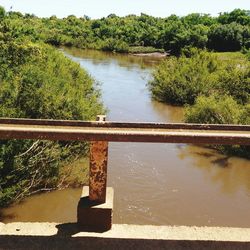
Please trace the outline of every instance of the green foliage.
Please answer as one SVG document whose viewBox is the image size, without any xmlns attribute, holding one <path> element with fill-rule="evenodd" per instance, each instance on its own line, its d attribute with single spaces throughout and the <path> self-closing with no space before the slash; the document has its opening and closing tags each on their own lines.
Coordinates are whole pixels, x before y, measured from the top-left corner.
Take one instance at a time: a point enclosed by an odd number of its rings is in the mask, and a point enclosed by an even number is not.
<svg viewBox="0 0 250 250">
<path fill-rule="evenodd" d="M 222 98 L 224 103 L 220 109 L 212 104 L 215 112 L 219 112 L 223 116 L 217 116 L 210 110 L 210 116 L 206 117 L 204 111 L 200 110 L 204 115 L 201 120 L 209 122 L 237 122 L 249 124 L 250 111 L 249 104 L 249 62 L 243 59 L 234 63 L 217 59 L 214 55 L 204 52 L 200 52 L 191 48 L 206 48 L 219 51 L 228 51 L 245 50 L 247 55 L 250 45 L 250 26 L 249 11 L 237 9 L 229 13 L 223 13 L 217 18 L 204 14 L 191 14 L 184 17 L 173 15 L 166 18 L 156 18 L 142 13 L 140 16 L 132 15 L 121 17 L 112 14 L 105 18 L 94 20 L 86 16 L 79 18 L 72 15 L 62 19 L 53 16 L 49 18 L 39 18 L 30 14 L 22 14 L 18 12 L 5 12 L 4 8 L 0 7 L 0 116 L 34 118 L 73 119 L 92 120 L 97 113 L 104 113 L 100 101 L 99 94 L 93 81 L 85 71 L 78 65 L 65 58 L 62 54 L 49 46 L 44 45 L 43 42 L 58 46 L 62 45 L 96 49 L 118 52 L 141 51 L 167 51 L 175 55 L 184 54 L 178 58 L 173 57 L 164 61 L 154 73 L 154 78 L 149 85 L 154 98 L 162 101 L 180 105 L 187 103 L 193 104 L 198 96 L 203 95 L 207 96 L 211 95 L 211 103 L 217 98 L 218 93 L 231 96 Z M 57 186 L 61 167 L 67 162 L 76 158 L 87 150 L 87 145 L 80 143 L 50 142 L 26 140 L 0 141 L 0 205 L 5 205 L 14 200 L 37 191 Z M 230 106 L 229 111 L 237 113 L 230 116 L 230 112 L 226 112 L 226 105 Z M 201 105 L 205 110 L 205 104 Z"/>
<path fill-rule="evenodd" d="M 197 96 L 202 95 L 208 95 L 216 84 L 217 77 L 215 73 L 219 67 L 219 63 L 213 55 L 205 51 L 191 50 L 188 56 L 183 55 L 178 58 L 174 57 L 168 58 L 162 63 L 158 67 L 153 74 L 153 80 L 149 84 L 150 89 L 152 93 L 153 98 L 157 99 L 157 100 L 177 105 L 182 105 L 188 103 L 193 104 Z"/>
<path fill-rule="evenodd" d="M 120 40 L 117 40 L 110 38 L 106 40 L 105 41 L 101 47 L 102 50 L 105 51 L 117 52 L 124 53 L 128 52 L 129 48 L 128 44 L 127 43 Z"/>
<path fill-rule="evenodd" d="M 228 23 L 230 24 L 220 25 L 216 25 L 211 28 L 208 35 L 208 47 L 217 51 L 240 51 L 243 46 L 244 35 L 243 37 L 244 28 L 242 25 L 235 23 Z"/>
<path fill-rule="evenodd" d="M 249 103 L 245 105 L 242 113 L 241 116 L 240 120 L 242 124 L 249 125 L 250 125 L 250 103 Z"/>
<path fill-rule="evenodd" d="M 217 90 L 219 93 L 223 93 L 232 96 L 238 103 L 245 104 L 249 102 L 250 98 L 250 63 L 246 60 L 243 60 L 239 61 L 232 61 L 224 62 L 223 67 L 218 73 L 218 79 Z"/>
<path fill-rule="evenodd" d="M 210 26 L 216 23 L 216 19 L 213 18 L 209 15 L 207 14 L 193 13 L 181 18 L 183 22 L 189 26 L 202 24 L 208 26 Z"/>
<path fill-rule="evenodd" d="M 5 10 L 1 5 L 0 7 L 0 20 L 4 18 L 6 14 Z"/>
<path fill-rule="evenodd" d="M 250 124 L 250 63 L 242 56 L 237 55 L 237 59 L 231 60 L 232 56 L 228 54 L 226 55 L 217 54 L 217 56 L 213 53 L 186 48 L 183 52 L 183 55 L 178 58 L 169 58 L 159 65 L 153 75 L 153 79 L 149 84 L 153 97 L 158 100 L 173 104 L 195 104 L 192 106 L 187 106 L 185 113 L 185 121 L 190 123 L 221 124 Z M 250 146 L 217 146 L 216 148 L 222 152 L 231 155 L 235 155 L 250 158 Z"/>
<path fill-rule="evenodd" d="M 100 95 L 93 81 L 87 73 L 81 69 L 79 65 L 67 59 L 64 55 L 48 45 L 36 44 L 29 42 L 21 42 L 13 41 L 8 43 L 0 42 L 0 117 L 7 117 L 39 118 L 60 119 L 70 119 L 93 120 L 97 114 L 104 112 L 100 99 Z M 0 141 L 0 205 L 3 206 L 23 197 L 38 191 L 57 187 L 60 176 L 60 169 L 67 163 L 74 160 L 87 152 L 87 144 L 74 142 L 58 142 L 23 140 L 11 140 L 7 141 Z"/>
<path fill-rule="evenodd" d="M 196 98 L 200 95 L 209 95 L 215 93 L 230 95 L 239 103 L 244 104 L 249 102 L 250 98 L 250 64 L 243 56 L 241 60 L 234 61 L 217 59 L 219 58 L 212 53 L 201 51 L 194 49 L 187 49 L 182 51 L 185 54 L 177 58 L 168 58 L 158 66 L 153 75 L 153 79 L 149 84 L 150 89 L 154 98 L 161 101 L 177 105 L 189 104 L 193 104 Z"/>
<path fill-rule="evenodd" d="M 244 49 L 243 52 L 246 56 L 246 57 L 250 62 L 250 49 Z"/>
<path fill-rule="evenodd" d="M 208 48 L 212 50 L 221 51 L 237 51 L 246 48 L 250 48 L 250 30 L 249 11 L 237 9 L 229 13 L 222 13 L 218 18 L 212 17 L 206 14 L 193 13 L 183 17 L 179 17 L 174 15 L 164 18 L 157 18 L 142 13 L 140 16 L 132 15 L 121 17 L 111 14 L 105 18 L 97 19 L 92 19 L 86 16 L 79 18 L 72 15 L 62 19 L 53 16 L 49 18 L 39 18 L 33 15 L 27 14 L 23 15 L 18 12 L 10 12 L 6 15 L 4 9 L 0 9 L 0 14 L 8 24 L 9 30 L 9 35 L 18 39 L 28 38 L 33 41 L 39 40 L 57 46 L 63 45 L 84 48 L 100 49 L 104 50 L 122 52 L 127 52 L 130 47 L 152 47 L 156 49 L 162 49 L 174 55 L 180 55 L 181 51 L 184 47 Z"/>
<path fill-rule="evenodd" d="M 185 117 L 185 121 L 191 123 L 217 124 L 238 124 L 241 117 L 243 113 L 242 106 L 237 103 L 231 96 L 215 95 L 211 95 L 207 97 L 205 96 L 199 96 L 196 100 L 194 105 L 186 107 Z"/>
<path fill-rule="evenodd" d="M 220 13 L 219 17 L 218 18 L 218 22 L 222 24 L 226 24 L 234 22 L 238 23 L 242 25 L 250 25 L 250 11 L 248 10 L 247 10 L 236 9 L 229 13 L 228 12 Z"/>
<path fill-rule="evenodd" d="M 185 110 L 185 121 L 192 123 L 215 124 L 250 124 L 250 104 L 244 106 L 237 103 L 231 96 L 221 95 L 212 95 L 208 97 L 203 96 L 197 97 L 195 104 L 192 106 L 187 106 Z M 243 146 L 235 145 L 231 146 L 225 145 L 227 146 L 210 146 L 214 147 L 223 153 L 230 155 L 234 155 L 244 157 L 250 159 L 250 146 Z"/>
</svg>

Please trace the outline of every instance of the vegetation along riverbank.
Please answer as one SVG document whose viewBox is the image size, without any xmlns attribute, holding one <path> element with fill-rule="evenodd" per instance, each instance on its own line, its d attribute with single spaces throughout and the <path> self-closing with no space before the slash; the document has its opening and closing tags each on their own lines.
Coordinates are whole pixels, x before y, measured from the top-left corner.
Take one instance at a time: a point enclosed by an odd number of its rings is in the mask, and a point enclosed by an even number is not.
<svg viewBox="0 0 250 250">
<path fill-rule="evenodd" d="M 194 47 L 202 49 L 206 48 L 210 50 L 219 51 L 235 51 L 246 50 L 250 48 L 250 18 L 249 11 L 245 10 L 236 9 L 229 13 L 222 13 L 217 17 L 212 17 L 207 14 L 200 14 L 196 13 L 181 17 L 174 15 L 164 18 L 153 17 L 143 13 L 139 16 L 134 15 L 130 15 L 123 17 L 119 17 L 113 14 L 101 19 L 92 19 L 86 15 L 79 18 L 73 15 L 61 19 L 54 16 L 47 18 L 39 18 L 31 14 L 23 14 L 19 12 L 9 12 L 1 11 L 1 15 L 4 20 L 0 23 L 3 29 L 17 39 L 24 37 L 29 37 L 33 42 L 40 41 L 58 46 L 62 45 L 67 46 L 72 46 L 80 48 L 98 49 L 108 51 L 137 53 L 158 52 L 167 52 L 173 55 L 179 55 L 182 49 L 186 47 Z"/>
<path fill-rule="evenodd" d="M 220 55 L 209 52 L 196 49 L 191 49 L 183 52 L 179 58 L 173 57 L 169 58 L 161 63 L 155 71 L 153 75 L 153 80 L 148 84 L 152 93 L 153 98 L 160 101 L 176 105 L 185 105 L 185 121 L 192 123 L 236 124 L 250 124 L 250 62 L 243 54 L 234 60 L 230 60 L 230 55 L 224 56 L 220 59 Z M 236 155 L 250 158 L 250 146 L 221 146 L 216 148 L 225 153 L 232 155 Z"/>
<path fill-rule="evenodd" d="M 32 41 L 27 37 L 17 38 L 7 20 L 1 20 L 0 32 L 1 36 L 0 47 L 0 117 L 7 117 L 37 118 L 54 119 L 70 119 L 93 120 L 97 114 L 103 113 L 104 111 L 100 98 L 100 94 L 96 87 L 93 79 L 77 64 L 66 58 L 63 54 L 52 47 L 41 42 Z M 66 173 L 62 168 L 80 157 L 85 156 L 88 150 L 88 145 L 85 143 L 56 141 L 57 142 L 26 140 L 0 140 L 0 206 L 5 206 L 12 202 L 20 199 L 26 196 L 40 191 L 51 190 L 64 185 Z"/>
<path fill-rule="evenodd" d="M 11 11 L 7 12 L 0 6 L 0 117 L 12 117 L 91 120 L 99 113 L 105 112 L 100 99 L 100 94 L 93 79 L 77 64 L 64 57 L 54 46 L 71 46 L 81 48 L 88 48 L 114 52 L 138 54 L 158 53 L 175 55 L 162 63 L 154 73 L 154 79 L 149 85 L 154 98 L 161 101 L 181 105 L 189 104 L 194 106 L 187 107 L 186 120 L 190 122 L 221 123 L 236 123 L 249 124 L 250 109 L 249 102 L 250 67 L 248 61 L 243 56 L 241 60 L 223 60 L 208 52 L 200 49 L 219 51 L 242 51 L 249 56 L 250 42 L 250 18 L 249 11 L 237 9 L 229 13 L 222 13 L 217 17 L 212 17 L 206 14 L 192 14 L 182 17 L 174 15 L 164 18 L 157 18 L 145 14 L 120 17 L 113 14 L 101 19 L 92 19 L 87 16 L 78 18 L 73 15 L 61 19 L 54 16 L 47 18 L 39 18 L 34 15 Z M 67 165 L 71 161 L 85 155 L 88 150 L 87 143 L 74 143 L 20 140 L 0 141 L 0 206 L 4 206 L 27 195 L 44 190 L 50 190 L 56 188 L 62 184 L 62 167 Z M 249 147 L 235 147 L 226 151 L 249 157 Z"/>
</svg>

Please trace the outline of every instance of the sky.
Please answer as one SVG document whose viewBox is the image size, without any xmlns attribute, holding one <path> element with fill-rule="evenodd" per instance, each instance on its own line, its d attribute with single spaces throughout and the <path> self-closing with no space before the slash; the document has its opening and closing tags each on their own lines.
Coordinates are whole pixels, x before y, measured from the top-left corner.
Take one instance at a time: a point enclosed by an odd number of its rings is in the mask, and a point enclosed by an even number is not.
<svg viewBox="0 0 250 250">
<path fill-rule="evenodd" d="M 105 17 L 110 14 L 113 13 L 119 16 L 124 16 L 130 14 L 134 14 L 139 15 L 143 13 L 158 17 L 166 17 L 172 14 L 175 14 L 179 16 L 183 16 L 192 13 L 204 13 L 216 16 L 221 12 L 229 12 L 236 8 L 250 10 L 250 0 L 207 0 L 203 1 L 199 0 L 128 0 L 55 0 L 0 0 L 0 6 L 3 6 L 8 12 L 12 7 L 12 11 L 18 11 L 25 13 L 34 14 L 39 17 L 48 17 L 54 15 L 61 18 L 72 14 L 78 17 L 86 15 L 93 19 L 98 18 Z"/>
</svg>

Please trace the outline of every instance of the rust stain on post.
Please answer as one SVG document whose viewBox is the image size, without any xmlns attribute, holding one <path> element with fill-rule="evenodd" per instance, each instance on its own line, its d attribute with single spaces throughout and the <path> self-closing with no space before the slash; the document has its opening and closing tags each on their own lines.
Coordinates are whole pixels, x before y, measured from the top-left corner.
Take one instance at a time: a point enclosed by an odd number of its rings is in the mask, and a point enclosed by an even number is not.
<svg viewBox="0 0 250 250">
<path fill-rule="evenodd" d="M 108 142 L 106 141 L 92 141 L 90 147 L 90 163 L 89 184 L 89 198 L 90 200 L 98 202 L 103 203 L 106 201 L 106 196 L 107 176 L 107 172 L 108 150 Z M 97 121 L 101 122 L 105 121 L 105 116 L 97 116 Z"/>
</svg>

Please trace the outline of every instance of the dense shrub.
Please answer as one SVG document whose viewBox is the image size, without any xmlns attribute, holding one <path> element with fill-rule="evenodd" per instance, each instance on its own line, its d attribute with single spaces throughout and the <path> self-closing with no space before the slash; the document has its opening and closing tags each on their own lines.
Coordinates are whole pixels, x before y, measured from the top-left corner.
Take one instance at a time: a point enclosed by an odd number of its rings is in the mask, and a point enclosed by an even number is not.
<svg viewBox="0 0 250 250">
<path fill-rule="evenodd" d="M 236 102 L 233 98 L 229 96 L 217 95 L 211 95 L 207 97 L 205 96 L 199 96 L 196 100 L 194 105 L 186 107 L 185 117 L 185 121 L 191 123 L 217 124 L 238 124 L 243 114 L 243 107 Z"/>
<path fill-rule="evenodd" d="M 242 48 L 243 44 L 243 30 L 244 30 L 242 25 L 235 23 L 229 23 L 231 24 L 220 25 L 216 25 L 209 31 L 208 36 L 208 47 L 217 51 L 238 51 Z"/>
<path fill-rule="evenodd" d="M 103 46 L 102 44 L 101 49 L 104 51 L 108 51 L 115 52 L 124 53 L 128 52 L 129 48 L 128 44 L 125 42 L 120 40 L 116 40 L 111 38 L 103 42 Z"/>
<path fill-rule="evenodd" d="M 94 82 L 86 72 L 81 69 L 79 65 L 69 60 L 62 54 L 51 47 L 40 44 L 27 43 L 21 43 L 13 41 L 8 43 L 0 42 L 0 117 L 7 117 L 38 118 L 62 119 L 73 119 L 90 120 L 95 119 L 96 114 L 104 112 L 99 97 L 99 93 L 95 88 Z M 45 190 L 57 187 L 60 175 L 60 168 L 69 161 L 73 160 L 87 152 L 87 143 L 65 142 L 57 142 L 26 140 L 0 140 L 0 205 L 3 206 L 8 204 L 13 201 L 40 190 Z"/>
<path fill-rule="evenodd" d="M 217 124 L 246 124 L 250 125 L 250 104 L 244 106 L 237 103 L 231 96 L 212 95 L 208 97 L 202 96 L 198 97 L 194 105 L 186 107 L 185 112 L 185 121 L 192 123 Z M 244 157 L 250 159 L 250 146 L 246 146 L 234 145 L 232 146 L 228 145 L 222 146 L 218 146 L 210 145 L 223 153 L 230 155 L 234 155 Z"/>
<path fill-rule="evenodd" d="M 248 105 L 245 105 L 242 113 L 240 121 L 243 123 L 241 124 L 250 125 L 250 103 L 246 104 Z"/>
<path fill-rule="evenodd" d="M 218 73 L 218 77 L 217 92 L 226 94 L 232 96 L 238 103 L 245 104 L 249 102 L 250 98 L 250 63 L 246 60 L 239 61 L 235 60 L 236 61 L 232 61 L 224 62 L 223 69 L 221 69 Z"/>
<path fill-rule="evenodd" d="M 217 76 L 215 73 L 219 66 L 219 64 L 215 57 L 207 52 L 204 51 L 192 50 L 191 54 L 189 54 L 190 58 L 184 55 L 178 58 L 174 57 L 168 58 L 160 64 L 153 74 L 153 80 L 149 84 L 150 89 L 152 93 L 153 98 L 165 102 L 178 105 L 189 104 L 193 104 L 197 96 L 202 94 L 206 95 L 209 94 L 214 87 L 217 81 Z"/>
<path fill-rule="evenodd" d="M 185 55 L 183 55 L 178 58 L 174 57 L 168 58 L 158 66 L 153 75 L 153 79 L 149 84 L 150 89 L 154 98 L 160 101 L 178 105 L 189 104 L 193 104 L 196 98 L 200 95 L 209 95 L 215 93 L 230 95 L 239 103 L 246 104 L 250 98 L 250 63 L 245 59 L 232 61 L 228 60 L 224 61 L 220 59 L 212 53 L 201 51 L 194 49 L 190 49 L 185 51 Z"/>
</svg>

